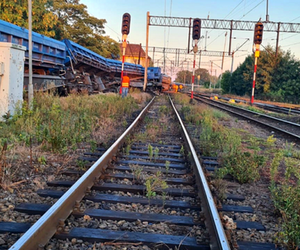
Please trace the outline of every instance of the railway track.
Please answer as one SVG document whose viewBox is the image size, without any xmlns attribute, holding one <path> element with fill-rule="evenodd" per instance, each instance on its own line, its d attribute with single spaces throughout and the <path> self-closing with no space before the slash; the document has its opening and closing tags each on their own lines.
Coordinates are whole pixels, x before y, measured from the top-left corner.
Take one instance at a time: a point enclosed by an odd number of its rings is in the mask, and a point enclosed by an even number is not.
<svg viewBox="0 0 300 250">
<path fill-rule="evenodd" d="M 107 150 L 100 148 L 93 152 L 87 152 L 79 158 L 88 165 L 88 169 L 84 171 L 77 168 L 64 172 L 62 179 L 48 182 L 48 188 L 39 190 L 38 194 L 43 197 L 50 197 L 58 200 L 53 204 L 22 203 L 15 207 L 16 212 L 42 216 L 32 225 L 28 223 L 0 223 L 0 232 L 24 233 L 10 249 L 110 249 L 120 249 L 125 246 L 136 247 L 133 249 L 231 249 L 225 233 L 224 227 L 219 216 L 219 211 L 232 211 L 244 213 L 252 213 L 251 207 L 230 206 L 216 207 L 201 165 L 184 125 L 175 109 L 174 114 L 170 116 L 168 100 L 162 96 L 152 100 L 118 140 Z M 272 244 L 261 244 L 253 242 L 237 242 L 238 249 L 274 249 Z M 261 227 L 256 223 L 237 221 L 237 229 Z M 203 157 L 202 162 L 207 170 L 217 164 L 215 160 Z M 236 200 L 244 199 L 241 195 L 227 194 L 227 199 Z"/>
<path fill-rule="evenodd" d="M 259 113 L 238 107 L 224 103 L 219 102 L 199 96 L 196 95 L 194 98 L 197 100 L 214 107 L 225 111 L 235 115 L 252 121 L 270 129 L 274 132 L 278 132 L 288 137 L 293 140 L 300 141 L 300 124 L 289 121 L 271 116 Z"/>
<path fill-rule="evenodd" d="M 272 104 L 265 103 L 261 103 L 257 101 L 252 104 L 262 109 L 263 109 L 277 113 L 280 113 L 290 115 L 300 115 L 300 112 L 299 108 L 294 107 L 294 105 L 281 106 Z M 251 105 L 250 104 L 250 102 L 242 99 L 234 99 L 236 103 L 240 103 L 240 102 Z M 231 98 L 220 96 L 218 96 L 218 98 L 224 100 L 228 101 L 233 98 Z M 203 94 L 198 94 L 198 96 L 201 96 L 209 98 L 210 96 L 211 95 Z"/>
</svg>

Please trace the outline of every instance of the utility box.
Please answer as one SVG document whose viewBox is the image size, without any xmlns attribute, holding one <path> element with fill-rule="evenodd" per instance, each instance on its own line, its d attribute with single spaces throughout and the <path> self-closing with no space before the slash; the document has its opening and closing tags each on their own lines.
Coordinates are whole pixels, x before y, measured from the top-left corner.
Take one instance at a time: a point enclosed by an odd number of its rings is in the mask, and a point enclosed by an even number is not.
<svg viewBox="0 0 300 250">
<path fill-rule="evenodd" d="M 0 42 L 0 120 L 3 120 L 3 116 L 7 114 L 13 115 L 15 111 L 16 107 L 20 106 L 23 100 L 23 93 L 24 71 L 24 63 L 25 53 L 26 47 L 19 45 L 10 43 Z"/>
</svg>

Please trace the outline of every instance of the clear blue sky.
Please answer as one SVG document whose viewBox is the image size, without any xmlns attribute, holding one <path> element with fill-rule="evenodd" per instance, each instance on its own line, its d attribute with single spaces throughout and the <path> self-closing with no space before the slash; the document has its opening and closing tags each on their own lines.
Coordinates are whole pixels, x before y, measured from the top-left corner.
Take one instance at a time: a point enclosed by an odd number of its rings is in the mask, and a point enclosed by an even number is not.
<svg viewBox="0 0 300 250">
<path fill-rule="evenodd" d="M 205 0 L 81 0 L 80 2 L 86 5 L 90 15 L 106 20 L 105 30 L 106 34 L 117 41 L 121 40 L 121 29 L 122 15 L 127 12 L 131 14 L 131 22 L 130 33 L 127 40 L 131 43 L 141 43 L 145 47 L 146 37 L 146 15 L 148 10 L 152 16 L 163 16 L 201 18 L 220 19 L 253 21 L 266 20 L 266 6 L 267 0 Z M 187 48 L 187 42 L 188 28 L 160 27 L 150 26 L 150 35 L 149 46 L 173 48 L 179 48 L 183 49 Z M 273 22 L 283 22 L 300 23 L 300 0 L 269 0 L 269 20 Z M 232 36 L 237 38 L 232 40 L 232 50 L 234 50 L 248 38 L 251 39 L 240 50 L 246 50 L 237 52 L 234 62 L 234 69 L 244 60 L 245 56 L 252 53 L 253 32 L 248 32 L 234 31 Z M 208 50 L 214 50 L 223 51 L 225 43 L 225 31 L 221 30 L 203 30 L 200 35 L 205 35 L 207 31 L 208 36 L 206 46 Z M 280 40 L 279 45 L 285 50 L 290 50 L 300 60 L 300 34 L 288 33 L 280 33 Z M 213 72 L 217 69 L 217 74 L 221 73 L 220 67 L 222 58 L 202 57 L 201 66 L 210 70 L 210 59 L 214 62 Z M 276 43 L 276 33 L 265 32 L 263 36 L 263 45 L 271 44 L 274 47 Z M 231 66 L 231 57 L 225 57 L 224 70 L 230 70 Z M 185 62 L 183 68 L 191 70 L 193 57 L 186 57 L 189 62 L 189 66 Z M 162 60 L 159 55 L 155 55 L 155 64 L 161 66 Z M 177 69 L 168 66 L 166 70 L 170 75 L 172 69 L 173 78 Z M 205 38 L 199 43 L 200 48 L 204 49 L 205 45 Z M 174 60 L 174 56 L 169 54 L 167 59 L 169 62 Z M 228 42 L 229 33 L 228 33 L 226 45 L 226 50 L 228 50 Z M 152 57 L 151 52 L 148 56 Z"/>
</svg>

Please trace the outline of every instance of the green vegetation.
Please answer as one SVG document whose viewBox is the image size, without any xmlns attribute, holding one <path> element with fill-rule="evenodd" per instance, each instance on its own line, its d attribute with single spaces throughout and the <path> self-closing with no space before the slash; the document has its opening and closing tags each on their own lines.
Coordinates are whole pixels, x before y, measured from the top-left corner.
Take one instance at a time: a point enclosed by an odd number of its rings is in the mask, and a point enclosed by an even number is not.
<svg viewBox="0 0 300 250">
<path fill-rule="evenodd" d="M 154 160 L 156 161 L 158 159 L 159 155 L 159 148 L 157 147 L 155 147 L 154 152 Z"/>
<path fill-rule="evenodd" d="M 131 165 L 131 164 L 129 165 L 134 177 L 134 181 L 138 184 L 141 184 L 143 181 L 143 166 L 135 165 Z"/>
<path fill-rule="evenodd" d="M 198 76 L 201 76 L 200 81 L 202 85 L 204 84 L 207 89 L 209 86 L 210 80 L 211 78 L 213 82 L 216 82 L 217 78 L 214 76 L 212 76 L 210 75 L 208 70 L 203 68 L 199 68 L 195 70 L 195 84 L 199 84 Z M 192 71 L 186 70 L 182 70 L 178 72 L 177 71 L 175 82 L 184 83 L 190 84 L 192 81 Z"/>
<path fill-rule="evenodd" d="M 95 152 L 97 148 L 97 142 L 94 140 L 90 140 L 90 144 L 91 152 Z"/>
<path fill-rule="evenodd" d="M 289 249 L 296 249 L 300 244 L 300 174 L 299 170 L 300 162 L 300 151 L 296 150 L 293 143 L 285 143 L 281 149 L 275 144 L 276 140 L 273 136 L 269 136 L 266 140 L 254 137 L 246 131 L 240 129 L 228 128 L 220 125 L 220 116 L 213 116 L 213 112 L 206 107 L 202 109 L 197 108 L 201 129 L 198 136 L 194 141 L 201 149 L 201 155 L 215 155 L 221 159 L 222 168 L 217 171 L 216 177 L 212 182 L 220 200 L 224 199 L 225 195 L 226 187 L 222 181 L 222 177 L 227 174 L 231 174 L 235 179 L 242 183 L 253 182 L 258 180 L 263 173 L 266 177 L 270 173 L 270 189 L 272 198 L 276 209 L 281 218 L 280 226 L 281 230 L 279 234 L 274 236 L 278 243 L 285 245 Z M 195 113 L 196 109 L 192 106 L 186 107 L 188 104 L 187 98 L 178 94 L 174 97 L 181 106 L 181 110 Z M 184 118 L 189 117 L 189 113 L 184 113 Z M 219 117 L 218 120 L 214 118 Z"/>
<path fill-rule="evenodd" d="M 146 130 L 138 133 L 134 136 L 137 141 L 144 142 L 151 140 L 149 141 L 155 142 L 157 137 L 167 130 L 167 129 L 166 125 L 165 125 L 158 120 L 151 119 L 146 117 L 145 116 L 146 123 Z M 153 158 L 153 153 L 152 156 Z M 152 150 L 153 152 L 153 149 Z M 150 151 L 149 152 L 150 154 Z"/>
<path fill-rule="evenodd" d="M 111 123 L 122 125 L 120 124 L 124 117 L 139 109 L 133 98 L 129 97 L 124 99 L 117 95 L 95 95 L 91 96 L 83 95 L 73 95 L 63 98 L 44 93 L 36 93 L 34 101 L 31 110 L 25 102 L 18 108 L 13 116 L 0 123 L 0 151 L 2 155 L 0 157 L 0 179 L 6 177 L 9 173 L 7 167 L 12 166 L 11 161 L 20 160 L 26 161 L 29 155 L 29 165 L 37 170 L 47 162 L 47 158 L 43 152 L 48 152 L 57 153 L 62 155 L 72 154 L 73 150 L 77 149 L 79 143 L 89 143 L 92 151 L 96 151 L 97 143 L 102 143 L 97 136 L 96 132 L 105 128 Z M 86 168 L 83 163 L 78 162 L 79 168 Z M 19 153 L 19 148 L 21 146 L 23 155 Z"/>
<path fill-rule="evenodd" d="M 165 189 L 168 188 L 167 182 L 162 179 L 161 172 L 159 171 L 158 170 L 154 176 L 149 176 L 146 180 L 146 184 L 145 182 L 146 188 L 146 195 L 149 200 L 154 197 L 156 196 L 156 191 L 160 191 Z"/>
<path fill-rule="evenodd" d="M 148 154 L 151 161 L 153 157 L 153 148 L 151 144 L 148 144 Z"/>
<path fill-rule="evenodd" d="M 165 163 L 166 173 L 167 175 L 169 173 L 170 165 L 170 161 L 166 161 Z"/>
<path fill-rule="evenodd" d="M 300 78 L 298 72 L 300 65 L 300 61 L 293 56 L 290 51 L 285 52 L 280 49 L 277 56 L 274 48 L 267 46 L 262 52 L 258 60 L 257 73 L 257 79 L 255 89 L 255 96 L 259 99 L 277 101 L 282 102 L 299 103 L 300 85 Z M 221 84 L 223 93 L 230 93 L 242 96 L 246 95 L 250 96 L 251 92 L 254 63 L 254 55 L 252 55 L 247 57 L 243 63 L 231 74 L 228 70 L 222 76 Z"/>
<path fill-rule="evenodd" d="M 87 161 L 81 160 L 77 160 L 76 162 L 79 169 L 84 170 L 86 170 L 86 163 L 89 163 Z"/>
<path fill-rule="evenodd" d="M 182 144 L 179 154 L 184 155 L 184 146 Z"/>
<path fill-rule="evenodd" d="M 296 249 L 300 244 L 300 183 L 299 160 L 294 158 L 293 159 L 293 155 L 287 157 L 283 151 L 278 151 L 275 155 L 271 164 L 270 175 L 271 173 L 271 182 L 270 189 L 271 193 L 274 203 L 275 207 L 282 217 L 281 218 L 282 222 L 281 223 L 282 229 L 280 233 L 277 238 L 278 242 L 286 245 L 288 249 Z M 283 176 L 282 173 L 279 173 L 279 169 L 280 164 L 285 164 L 286 168 Z"/>
<path fill-rule="evenodd" d="M 67 151 L 69 146 L 73 146 L 89 138 L 93 130 L 101 129 L 102 123 L 101 119 L 108 119 L 115 120 L 121 114 L 128 114 L 138 107 L 130 97 L 123 100 L 117 96 L 107 96 L 103 95 L 87 96 L 71 96 L 64 98 L 56 97 L 50 94 L 41 94 L 36 95 L 32 109 L 29 109 L 26 102 L 18 109 L 16 113 L 8 122 L 1 124 L 0 141 L 4 138 L 11 144 L 22 142 L 29 146 L 32 144 L 40 144 L 46 150 L 63 153 Z M 90 140 L 93 149 L 96 141 Z"/>
<path fill-rule="evenodd" d="M 191 123 L 197 126 L 200 125 L 199 136 L 199 140 L 194 142 L 199 146 L 202 155 L 207 156 L 215 156 L 220 157 L 223 167 L 219 171 L 218 175 L 221 177 L 227 174 L 230 174 L 241 183 L 251 182 L 259 179 L 259 169 L 264 165 L 265 159 L 263 153 L 260 149 L 259 144 L 260 143 L 257 139 L 250 137 L 247 141 L 242 138 L 246 136 L 240 131 L 234 131 L 234 129 L 222 126 L 219 121 L 228 119 L 228 115 L 221 115 L 221 111 L 216 111 L 200 105 L 189 105 L 185 97 L 176 94 L 177 101 L 181 103 L 181 111 L 186 122 Z M 191 119 L 191 114 L 193 114 L 194 119 Z"/>
<path fill-rule="evenodd" d="M 170 113 L 170 108 L 165 105 L 163 105 L 159 107 L 159 114 L 162 115 L 166 115 Z"/>
</svg>

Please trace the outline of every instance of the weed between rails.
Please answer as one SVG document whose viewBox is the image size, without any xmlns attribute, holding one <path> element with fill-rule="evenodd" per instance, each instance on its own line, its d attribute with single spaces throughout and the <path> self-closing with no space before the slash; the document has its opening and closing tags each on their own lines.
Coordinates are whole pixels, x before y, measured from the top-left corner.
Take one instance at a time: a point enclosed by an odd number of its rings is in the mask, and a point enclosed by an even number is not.
<svg viewBox="0 0 300 250">
<path fill-rule="evenodd" d="M 146 187 L 146 195 L 150 202 L 150 199 L 155 197 L 156 195 L 156 191 L 161 190 L 167 189 L 168 187 L 168 186 L 165 180 L 162 179 L 162 175 L 160 171 L 157 171 L 155 175 L 154 176 L 150 176 L 147 178 L 145 183 Z M 162 192 L 163 197 L 167 196 L 165 192 Z M 163 199 L 165 199 L 164 197 Z"/>
</svg>

